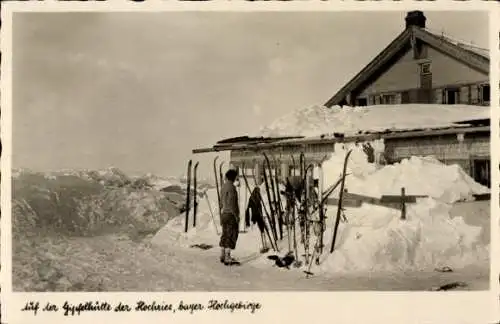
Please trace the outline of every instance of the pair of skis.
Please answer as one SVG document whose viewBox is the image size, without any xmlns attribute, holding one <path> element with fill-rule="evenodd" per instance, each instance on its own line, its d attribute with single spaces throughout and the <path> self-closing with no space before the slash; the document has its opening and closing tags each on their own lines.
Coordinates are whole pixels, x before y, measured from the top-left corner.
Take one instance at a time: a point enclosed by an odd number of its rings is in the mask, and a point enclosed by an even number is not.
<svg viewBox="0 0 500 324">
<path fill-rule="evenodd" d="M 225 162 L 221 162 L 217 171 L 217 161 L 219 157 L 217 156 L 216 156 L 213 161 L 213 166 L 215 182 L 217 194 L 218 199 L 219 213 L 220 214 L 222 208 L 221 199 L 221 190 L 223 183 L 223 177 L 222 170 L 224 163 Z M 219 180 L 217 179 L 220 179 L 220 183 L 219 185 Z"/>
<path fill-rule="evenodd" d="M 340 179 L 325 192 L 319 191 L 321 194 L 318 207 L 319 209 L 319 216 L 321 228 L 321 232 L 317 239 L 316 247 L 313 251 L 313 258 L 315 253 L 318 253 L 315 260 L 317 265 L 319 265 L 319 258 L 322 253 L 323 245 L 323 233 L 325 224 L 324 205 L 326 201 L 331 194 L 338 186 L 340 184 L 339 200 L 338 204 L 337 213 L 333 230 L 332 240 L 330 250 L 330 255 L 334 250 L 340 221 L 343 209 L 343 197 L 346 177 L 348 174 L 346 174 L 349 157 L 352 151 L 353 150 L 349 150 L 346 155 L 344 161 L 343 170 Z M 312 265 L 313 259 L 310 260 L 308 268 L 305 272 L 308 277 L 314 274 L 310 271 Z"/>
<path fill-rule="evenodd" d="M 267 237 L 269 240 L 270 244 L 274 251 L 279 251 L 277 244 L 276 239 L 272 237 L 269 231 L 269 229 L 266 223 L 264 221 L 264 230 L 267 235 Z M 248 180 L 243 170 L 242 172 L 242 176 L 244 180 L 247 189 L 250 194 L 252 193 Z M 270 218 L 264 205 L 262 199 L 260 199 L 260 204 L 262 209 L 263 208 L 266 214 L 266 216 L 268 220 L 268 222 L 270 222 Z M 263 247 L 265 247 L 265 243 L 264 238 L 263 236 L 262 239 Z M 255 184 L 255 186 L 257 186 L 257 182 L 255 178 L 255 175 L 253 173 Z M 245 170 L 244 163 L 241 169 Z"/>
<path fill-rule="evenodd" d="M 191 207 L 191 178 L 193 175 L 193 227 L 196 227 L 197 209 L 198 204 L 197 185 L 197 170 L 199 162 L 194 163 L 196 164 L 192 168 L 192 160 L 188 160 L 187 179 L 187 192 L 186 196 L 185 219 L 185 232 L 187 232 L 189 228 L 189 215 Z"/>
</svg>

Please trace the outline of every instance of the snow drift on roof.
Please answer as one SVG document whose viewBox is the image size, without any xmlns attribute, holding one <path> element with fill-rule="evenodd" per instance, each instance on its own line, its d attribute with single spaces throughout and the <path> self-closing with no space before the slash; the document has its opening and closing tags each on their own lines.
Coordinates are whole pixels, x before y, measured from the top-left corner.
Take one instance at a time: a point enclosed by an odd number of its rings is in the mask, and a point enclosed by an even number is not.
<svg viewBox="0 0 500 324">
<path fill-rule="evenodd" d="M 406 104 L 404 105 L 383 105 L 360 107 L 343 107 L 335 106 L 331 108 L 320 106 L 314 106 L 303 109 L 298 109 L 278 119 L 261 129 L 259 135 L 264 136 L 319 136 L 325 134 L 331 134 L 335 132 L 350 135 L 369 131 L 373 132 L 389 130 L 400 130 L 447 127 L 453 126 L 453 123 L 465 120 L 490 119 L 490 108 L 481 106 L 461 105 L 415 104 Z"/>
</svg>

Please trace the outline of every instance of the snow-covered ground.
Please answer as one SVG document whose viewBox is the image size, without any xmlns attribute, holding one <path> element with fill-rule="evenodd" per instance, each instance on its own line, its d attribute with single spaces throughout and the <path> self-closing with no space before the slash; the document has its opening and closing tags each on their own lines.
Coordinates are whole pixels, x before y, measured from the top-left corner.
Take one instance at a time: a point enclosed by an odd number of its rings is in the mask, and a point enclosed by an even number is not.
<svg viewBox="0 0 500 324">
<path fill-rule="evenodd" d="M 361 107 L 341 107 L 335 106 L 330 108 L 319 106 L 297 109 L 286 115 L 281 117 L 260 129 L 258 136 L 317 136 L 325 134 L 342 133 L 349 135 L 354 135 L 360 132 L 375 131 L 446 127 L 458 121 L 467 120 L 490 118 L 490 111 L 489 107 L 466 105 L 411 104 L 403 105 L 381 105 Z"/>
</svg>

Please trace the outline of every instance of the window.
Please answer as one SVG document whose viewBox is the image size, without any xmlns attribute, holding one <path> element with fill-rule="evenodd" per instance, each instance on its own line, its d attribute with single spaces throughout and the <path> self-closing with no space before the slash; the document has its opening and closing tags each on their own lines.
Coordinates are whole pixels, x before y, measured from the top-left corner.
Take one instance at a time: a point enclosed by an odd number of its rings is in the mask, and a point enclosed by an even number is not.
<svg viewBox="0 0 500 324">
<path fill-rule="evenodd" d="M 443 95 L 443 102 L 446 104 L 458 104 L 459 102 L 459 95 L 460 93 L 458 88 L 452 88 L 448 89 L 445 89 Z"/>
<path fill-rule="evenodd" d="M 431 72 L 431 64 L 429 63 L 423 63 L 421 64 L 420 65 L 420 71 L 421 75 L 423 75 L 430 74 Z"/>
<path fill-rule="evenodd" d="M 359 106 L 367 106 L 368 102 L 367 103 L 367 98 L 358 98 L 356 101 L 356 105 Z"/>
<path fill-rule="evenodd" d="M 410 103 L 410 91 L 405 91 L 401 93 L 401 102 L 402 104 L 406 104 Z"/>
<path fill-rule="evenodd" d="M 394 94 L 382 94 L 380 98 L 381 104 L 388 105 L 392 104 L 396 104 L 396 95 Z"/>
<path fill-rule="evenodd" d="M 481 103 L 484 104 L 489 104 L 490 100 L 490 86 L 486 84 L 480 86 L 480 93 Z"/>
</svg>

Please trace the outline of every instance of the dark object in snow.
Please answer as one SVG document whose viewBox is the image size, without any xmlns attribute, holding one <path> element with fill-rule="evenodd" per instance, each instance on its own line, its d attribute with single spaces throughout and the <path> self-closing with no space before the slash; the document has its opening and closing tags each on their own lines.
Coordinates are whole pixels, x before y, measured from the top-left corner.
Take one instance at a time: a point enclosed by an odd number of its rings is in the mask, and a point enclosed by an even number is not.
<svg viewBox="0 0 500 324">
<path fill-rule="evenodd" d="M 467 284 L 463 282 L 454 282 L 447 284 L 431 289 L 431 290 L 436 291 L 446 291 L 451 290 L 457 288 L 462 288 L 467 287 Z"/>
<path fill-rule="evenodd" d="M 170 185 L 165 187 L 164 187 L 160 189 L 160 191 L 165 192 L 171 192 L 178 193 L 183 195 L 185 194 L 185 190 L 182 189 L 181 186 L 177 185 Z"/>
<path fill-rule="evenodd" d="M 435 268 L 435 271 L 440 272 L 453 272 L 453 271 L 450 267 L 446 266 L 439 268 Z"/>
<path fill-rule="evenodd" d="M 342 133 L 333 132 L 335 133 L 333 134 L 335 138 L 344 138 L 344 134 Z"/>
<path fill-rule="evenodd" d="M 282 258 L 276 255 L 272 255 L 268 256 L 268 259 L 275 261 L 275 265 L 281 268 L 285 268 L 289 269 L 290 265 L 295 261 L 295 256 L 294 258 L 293 252 L 290 251 Z"/>
<path fill-rule="evenodd" d="M 203 250 L 207 250 L 212 248 L 214 246 L 212 245 L 202 243 L 200 244 L 196 244 L 189 246 L 192 248 L 199 248 Z"/>
</svg>

